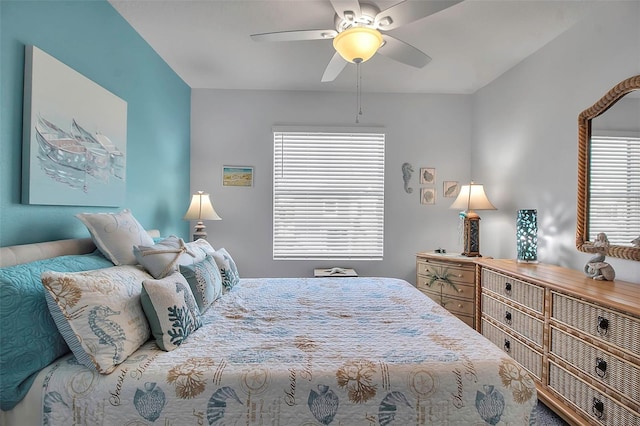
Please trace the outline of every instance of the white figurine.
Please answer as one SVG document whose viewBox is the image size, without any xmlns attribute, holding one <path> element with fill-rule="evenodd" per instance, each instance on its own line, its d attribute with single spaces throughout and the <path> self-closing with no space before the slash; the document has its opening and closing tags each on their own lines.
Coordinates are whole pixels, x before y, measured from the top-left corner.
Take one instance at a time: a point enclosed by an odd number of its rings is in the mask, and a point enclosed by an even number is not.
<svg viewBox="0 0 640 426">
<path fill-rule="evenodd" d="M 591 247 L 586 250 L 597 254 L 591 258 L 585 266 L 584 269 L 585 274 L 595 280 L 604 280 L 613 281 L 615 278 L 615 272 L 612 266 L 605 261 L 605 255 L 609 246 L 609 242 L 605 233 L 598 233 L 596 239 Z"/>
</svg>

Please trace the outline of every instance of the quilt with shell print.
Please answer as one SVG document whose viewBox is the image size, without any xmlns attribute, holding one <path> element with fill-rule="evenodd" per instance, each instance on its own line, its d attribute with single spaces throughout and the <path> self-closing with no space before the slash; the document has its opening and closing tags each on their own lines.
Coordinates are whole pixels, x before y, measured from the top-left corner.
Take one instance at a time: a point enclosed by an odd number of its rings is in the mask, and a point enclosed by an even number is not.
<svg viewBox="0 0 640 426">
<path fill-rule="evenodd" d="M 151 339 L 108 375 L 102 375 L 81 365 L 69 353 L 47 368 L 42 385 L 43 425 L 99 425 L 408 425 L 413 424 L 522 425 L 535 423 L 534 408 L 537 401 L 534 383 L 527 373 L 498 348 L 404 281 L 395 278 L 275 278 L 243 279 L 203 315 L 203 326 L 174 351 L 162 352 Z"/>
</svg>

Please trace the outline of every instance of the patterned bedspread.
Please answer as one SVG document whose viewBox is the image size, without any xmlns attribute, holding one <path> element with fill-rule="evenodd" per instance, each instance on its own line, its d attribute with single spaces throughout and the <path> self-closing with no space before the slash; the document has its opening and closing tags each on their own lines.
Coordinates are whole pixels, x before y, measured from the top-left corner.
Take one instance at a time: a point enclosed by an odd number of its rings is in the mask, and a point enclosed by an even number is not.
<svg viewBox="0 0 640 426">
<path fill-rule="evenodd" d="M 244 279 L 205 313 L 204 325 L 174 352 L 163 352 L 150 340 L 110 375 L 101 375 L 78 364 L 72 354 L 63 357 L 50 367 L 43 384 L 43 422 L 50 425 L 264 425 L 408 425 L 412 424 L 523 425 L 534 423 L 532 412 L 537 401 L 534 384 L 525 371 L 491 343 L 404 281 L 386 278 L 319 278 L 299 279 L 280 278 L 276 279 Z"/>
</svg>

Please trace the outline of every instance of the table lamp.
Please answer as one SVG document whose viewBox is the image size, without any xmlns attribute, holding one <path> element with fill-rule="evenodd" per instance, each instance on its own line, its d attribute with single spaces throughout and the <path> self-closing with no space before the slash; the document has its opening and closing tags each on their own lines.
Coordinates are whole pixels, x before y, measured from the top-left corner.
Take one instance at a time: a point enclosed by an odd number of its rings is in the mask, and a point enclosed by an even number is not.
<svg viewBox="0 0 640 426">
<path fill-rule="evenodd" d="M 480 224 L 479 226 L 480 217 L 474 210 L 496 210 L 496 207 L 491 204 L 484 191 L 483 185 L 472 182 L 468 185 L 463 185 L 458 196 L 450 208 L 453 209 L 461 210 L 461 215 L 464 220 L 463 234 L 464 244 L 462 255 L 470 257 L 480 257 L 479 247 L 480 245 Z"/>
<path fill-rule="evenodd" d="M 220 216 L 215 211 L 211 202 L 209 194 L 207 194 L 202 191 L 197 191 L 197 193 L 193 194 L 190 205 L 183 219 L 186 220 L 196 220 L 197 222 L 194 228 L 193 241 L 200 239 L 207 239 L 206 227 L 203 223 L 204 220 L 221 220 Z"/>
</svg>

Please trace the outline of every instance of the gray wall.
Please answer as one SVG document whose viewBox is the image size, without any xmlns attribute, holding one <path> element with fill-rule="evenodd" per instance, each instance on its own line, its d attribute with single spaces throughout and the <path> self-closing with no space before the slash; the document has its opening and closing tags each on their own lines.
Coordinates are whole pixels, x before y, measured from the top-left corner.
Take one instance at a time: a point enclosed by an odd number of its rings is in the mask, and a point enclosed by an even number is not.
<svg viewBox="0 0 640 426">
<path fill-rule="evenodd" d="M 492 237 L 483 239 L 483 250 L 497 257 L 516 257 L 514 237 L 516 209 L 536 208 L 539 214 L 539 260 L 581 270 L 591 255 L 575 250 L 577 171 L 577 116 L 621 80 L 640 73 L 640 2 L 607 2 L 602 4 L 585 19 L 474 95 L 473 113 L 472 170 L 493 192 L 493 201 L 500 210 L 486 215 L 483 221 L 483 234 L 491 233 Z M 640 283 L 640 263 L 611 258 L 607 258 L 617 271 L 617 278 Z"/>
<path fill-rule="evenodd" d="M 340 266 L 355 266 L 362 275 L 399 277 L 415 282 L 415 252 L 443 247 L 451 252 L 460 251 L 457 212 L 448 208 L 452 200 L 441 198 L 443 180 L 474 181 L 484 184 L 488 197 L 499 210 L 481 212 L 481 252 L 486 256 L 515 258 L 515 215 L 519 208 L 537 208 L 539 213 L 540 261 L 581 270 L 590 256 L 575 249 L 576 190 L 577 184 L 577 116 L 620 80 L 640 72 L 640 2 L 606 2 L 584 20 L 484 88 L 472 95 L 432 95 L 366 94 L 363 99 L 364 111 L 362 125 L 380 125 L 386 128 L 385 256 L 383 262 L 351 262 Z M 355 95 L 351 93 L 221 91 L 194 89 L 192 95 L 191 189 L 211 192 L 216 209 L 223 218 L 222 222 L 208 222 L 209 240 L 216 247 L 225 246 L 236 259 L 242 276 L 309 276 L 314 268 L 327 263 L 292 261 L 271 261 L 272 221 L 272 146 L 271 125 L 354 125 Z M 406 160 L 415 167 L 435 167 L 437 171 L 437 203 L 432 206 L 420 205 L 417 172 L 412 181 L 414 193 L 403 192 L 400 166 Z M 254 188 L 230 188 L 221 186 L 221 168 L 223 164 L 255 166 L 255 184 Z M 640 263 L 609 258 L 621 279 L 640 283 Z"/>
<path fill-rule="evenodd" d="M 192 106 L 191 189 L 210 192 L 216 210 L 224 220 L 206 223 L 210 241 L 214 247 L 226 247 L 238 264 L 241 275 L 247 277 L 310 276 L 314 267 L 332 266 L 326 261 L 272 261 L 272 125 L 355 126 L 355 94 L 307 92 L 192 90 Z M 425 95 L 369 94 L 363 96 L 363 115 L 360 126 L 384 126 L 386 135 L 385 184 L 385 244 L 383 261 L 346 262 L 338 266 L 355 266 L 361 275 L 398 277 L 415 282 L 415 252 L 442 247 L 458 252 L 457 212 L 448 209 L 453 199 L 441 197 L 443 180 L 467 181 L 469 177 L 470 156 L 471 97 L 462 95 Z M 254 188 L 223 187 L 221 181 L 222 165 L 246 165 L 255 167 Z M 418 173 L 420 167 L 435 167 L 437 175 L 437 199 L 435 205 L 420 205 Z M 403 188 L 401 164 L 409 161 L 416 171 L 411 182 L 413 193 L 407 194 Z"/>
</svg>

